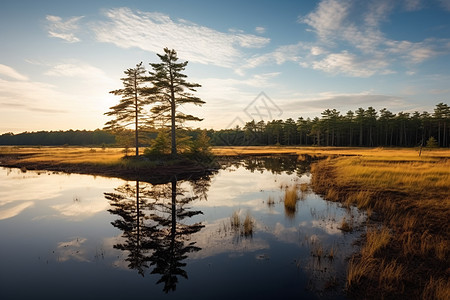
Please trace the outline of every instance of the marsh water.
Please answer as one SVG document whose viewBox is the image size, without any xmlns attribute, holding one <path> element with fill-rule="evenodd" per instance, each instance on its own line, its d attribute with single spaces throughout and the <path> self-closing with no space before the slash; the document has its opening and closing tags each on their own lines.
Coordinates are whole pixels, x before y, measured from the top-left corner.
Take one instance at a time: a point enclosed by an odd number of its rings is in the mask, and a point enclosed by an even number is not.
<svg viewBox="0 0 450 300">
<path fill-rule="evenodd" d="M 213 174 L 181 180 L 172 178 L 165 183 L 154 184 L 142 181 L 131 181 L 95 176 L 0 168 L 0 299 L 26 299 L 31 298 L 62 299 L 113 299 L 139 297 L 154 299 L 289 299 L 344 298 L 345 270 L 348 257 L 357 250 L 354 244 L 360 232 L 345 233 L 338 229 L 344 217 L 355 225 L 362 224 L 365 217 L 354 209 L 348 209 L 324 200 L 310 189 L 309 161 L 295 156 L 279 157 L 246 157 L 223 162 L 223 167 Z M 297 201 L 295 208 L 284 207 L 287 190 L 295 190 Z"/>
</svg>

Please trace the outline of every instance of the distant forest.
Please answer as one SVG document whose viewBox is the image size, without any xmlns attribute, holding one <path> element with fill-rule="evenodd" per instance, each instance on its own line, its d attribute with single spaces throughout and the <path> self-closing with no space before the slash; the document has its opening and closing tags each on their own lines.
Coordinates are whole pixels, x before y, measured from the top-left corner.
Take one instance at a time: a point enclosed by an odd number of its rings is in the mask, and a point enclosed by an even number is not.
<svg viewBox="0 0 450 300">
<path fill-rule="evenodd" d="M 401 112 L 395 114 L 384 108 L 377 112 L 374 108 L 370 107 L 366 109 L 361 108 L 342 114 L 335 109 L 328 109 L 322 112 L 321 117 L 291 119 L 266 121 L 249 121 L 242 127 L 218 130 L 208 130 L 206 134 L 210 137 L 212 145 L 223 146 L 268 145 L 362 146 L 367 147 L 389 146 L 396 147 L 411 147 L 423 145 L 432 137 L 436 140 L 436 145 L 442 147 L 450 147 L 450 129 L 450 107 L 446 104 L 440 103 L 435 106 L 434 113 L 422 112 L 405 113 Z M 83 130 L 70 130 L 68 131 L 52 131 L 26 132 L 18 134 L 7 133 L 0 135 L 0 145 L 49 145 L 110 146 L 114 145 L 121 146 L 118 141 L 123 140 L 108 131 L 102 130 L 89 131 Z M 148 137 L 142 146 L 148 146 L 157 135 L 158 130 L 154 129 L 141 133 Z M 194 138 L 203 130 L 199 129 L 183 129 L 186 135 Z M 131 129 L 128 134 L 133 135 Z"/>
</svg>

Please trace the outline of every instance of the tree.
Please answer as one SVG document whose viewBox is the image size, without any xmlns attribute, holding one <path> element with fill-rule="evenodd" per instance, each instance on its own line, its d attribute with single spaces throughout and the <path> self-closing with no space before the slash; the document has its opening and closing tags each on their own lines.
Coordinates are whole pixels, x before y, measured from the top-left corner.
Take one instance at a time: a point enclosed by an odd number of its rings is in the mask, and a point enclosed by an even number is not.
<svg viewBox="0 0 450 300">
<path fill-rule="evenodd" d="M 429 148 L 437 148 L 438 146 L 438 144 L 435 138 L 433 136 L 431 137 L 427 140 L 426 147 Z"/>
<path fill-rule="evenodd" d="M 201 121 L 202 119 L 191 115 L 185 114 L 176 110 L 180 105 L 189 104 L 201 105 L 206 102 L 197 97 L 193 96 L 190 92 L 196 92 L 195 88 L 200 87 L 200 85 L 195 83 L 190 83 L 186 81 L 186 75 L 182 73 L 188 63 L 187 61 L 181 63 L 177 63 L 178 58 L 175 50 L 171 50 L 164 48 L 165 55 L 157 54 L 162 63 L 149 63 L 153 69 L 149 78 L 157 90 L 154 95 L 155 106 L 151 110 L 155 117 L 170 123 L 171 133 L 171 155 L 176 156 L 177 152 L 176 133 L 177 125 L 186 121 Z"/>
<path fill-rule="evenodd" d="M 124 72 L 127 76 L 121 79 L 125 88 L 111 91 L 109 92 L 113 94 L 123 96 L 118 105 L 110 107 L 110 111 L 106 112 L 105 115 L 110 116 L 115 116 L 116 118 L 106 123 L 105 129 L 116 131 L 122 129 L 134 124 L 135 136 L 135 155 L 139 156 L 139 131 L 144 124 L 148 123 L 148 119 L 144 111 L 145 106 L 151 103 L 149 95 L 154 90 L 143 85 L 149 79 L 143 75 L 147 72 L 140 62 L 135 68 L 128 69 Z"/>
<path fill-rule="evenodd" d="M 373 137 L 373 129 L 376 124 L 377 120 L 377 114 L 376 110 L 372 107 L 368 107 L 368 109 L 364 112 L 365 116 L 365 122 L 367 125 L 369 129 L 369 138 L 368 145 L 372 147 L 374 146 Z"/>
<path fill-rule="evenodd" d="M 359 135 L 359 146 L 363 146 L 363 126 L 365 119 L 365 110 L 362 108 L 358 108 L 355 113 L 356 113 L 356 119 L 355 117 L 356 123 L 360 124 L 359 125 L 360 130 Z"/>
</svg>

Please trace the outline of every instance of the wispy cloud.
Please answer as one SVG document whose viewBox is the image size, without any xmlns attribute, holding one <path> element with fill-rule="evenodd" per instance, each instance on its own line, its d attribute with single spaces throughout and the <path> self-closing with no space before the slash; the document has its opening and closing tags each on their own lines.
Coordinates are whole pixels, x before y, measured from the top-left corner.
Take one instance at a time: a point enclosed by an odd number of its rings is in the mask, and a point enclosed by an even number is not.
<svg viewBox="0 0 450 300">
<path fill-rule="evenodd" d="M 64 21 L 61 17 L 52 15 L 48 15 L 46 16 L 48 32 L 49 36 L 62 39 L 67 42 L 72 43 L 78 42 L 81 40 L 75 36 L 75 32 L 79 29 L 79 22 L 84 16 L 79 16 L 70 18 Z"/>
<path fill-rule="evenodd" d="M 381 30 L 381 24 L 387 20 L 396 7 L 397 3 L 391 1 L 383 0 L 372 2 L 342 0 L 344 1 L 330 0 L 322 0 L 315 10 L 305 16 L 299 17 L 299 21 L 309 26 L 308 30 L 317 34 L 317 41 L 310 45 L 311 55 L 300 51 L 297 55 L 302 55 L 304 59 L 299 63 L 303 66 L 334 74 L 343 74 L 356 77 L 366 77 L 378 74 L 388 74 L 393 73 L 392 69 L 395 64 L 402 64 L 405 68 L 440 55 L 450 53 L 449 40 L 428 38 L 420 42 L 414 42 L 403 40 L 394 40 L 387 38 Z M 422 6 L 422 1 L 406 0 L 402 3 L 406 10 L 419 10 Z M 365 12 L 359 17 L 354 17 L 362 11 Z M 323 51 L 317 52 L 317 48 Z"/>
<path fill-rule="evenodd" d="M 450 11 L 450 0 L 439 0 L 439 3 L 440 1 L 442 7 L 448 11 Z"/>
<path fill-rule="evenodd" d="M 104 71 L 98 68 L 83 62 L 71 62 L 69 63 L 65 63 L 57 64 L 52 67 L 47 71 L 43 74 L 50 76 L 61 77 L 71 77 L 89 81 L 102 82 L 106 82 L 110 83 L 115 82 L 106 75 Z"/>
<path fill-rule="evenodd" d="M 194 62 L 205 64 L 209 64 L 226 67 L 232 67 L 243 54 L 242 48 L 261 48 L 269 43 L 270 39 L 250 34 L 246 34 L 239 31 L 233 32 L 221 32 L 183 20 L 172 20 L 168 15 L 152 12 L 133 11 L 127 8 L 109 9 L 104 13 L 108 20 L 95 25 L 93 29 L 99 42 L 112 43 L 123 48 L 137 47 L 147 51 L 160 53 L 164 47 L 177 49 L 179 57 Z"/>
<path fill-rule="evenodd" d="M 22 81 L 28 80 L 28 77 L 24 75 L 21 74 L 14 69 L 6 65 L 0 64 L 0 76 L 5 76 L 9 78 L 17 80 Z"/>
<path fill-rule="evenodd" d="M 259 26 L 255 28 L 255 32 L 257 32 L 259 34 L 264 34 L 266 32 L 266 28 Z"/>
</svg>

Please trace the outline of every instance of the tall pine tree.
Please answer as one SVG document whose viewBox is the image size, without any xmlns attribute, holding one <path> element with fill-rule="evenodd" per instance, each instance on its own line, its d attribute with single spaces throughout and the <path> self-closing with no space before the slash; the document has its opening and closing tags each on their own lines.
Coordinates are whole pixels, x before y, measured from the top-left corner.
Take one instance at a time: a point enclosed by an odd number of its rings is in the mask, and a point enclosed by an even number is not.
<svg viewBox="0 0 450 300">
<path fill-rule="evenodd" d="M 111 130 L 115 131 L 126 128 L 132 125 L 134 126 L 135 136 L 135 155 L 139 156 L 139 131 L 148 121 L 147 115 L 144 112 L 144 107 L 151 103 L 150 94 L 155 90 L 144 85 L 148 79 L 145 75 L 146 71 L 141 62 L 135 68 L 131 68 L 124 71 L 127 76 L 121 79 L 125 88 L 111 91 L 112 94 L 122 96 L 121 100 L 116 106 L 110 107 L 110 111 L 106 112 L 105 115 L 110 116 L 115 116 L 115 119 L 107 122 L 105 128 Z"/>
<path fill-rule="evenodd" d="M 190 83 L 186 81 L 187 76 L 182 73 L 188 63 L 187 61 L 179 63 L 176 51 L 165 48 L 163 55 L 157 54 L 162 63 L 149 63 L 154 70 L 150 74 L 150 80 L 156 88 L 156 92 L 154 96 L 155 105 L 151 110 L 155 118 L 161 120 L 165 123 L 170 121 L 171 137 L 171 155 L 175 157 L 177 153 L 176 132 L 177 126 L 186 121 L 200 121 L 203 119 L 183 113 L 177 110 L 180 105 L 187 104 L 201 105 L 206 102 L 195 96 L 190 92 L 196 92 L 195 88 L 200 87 L 200 85 L 195 83 Z"/>
</svg>

